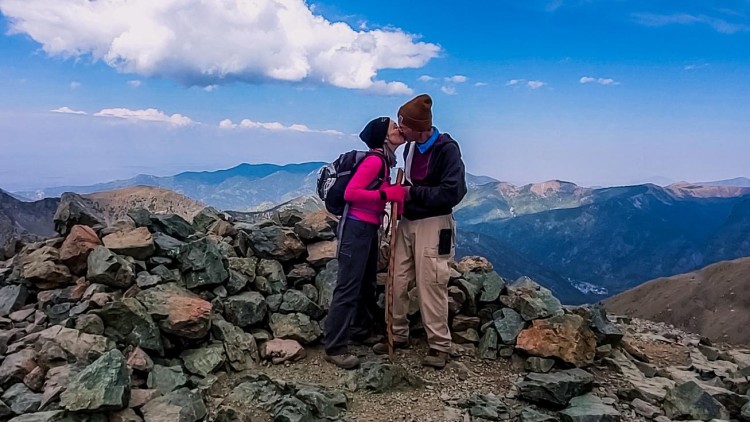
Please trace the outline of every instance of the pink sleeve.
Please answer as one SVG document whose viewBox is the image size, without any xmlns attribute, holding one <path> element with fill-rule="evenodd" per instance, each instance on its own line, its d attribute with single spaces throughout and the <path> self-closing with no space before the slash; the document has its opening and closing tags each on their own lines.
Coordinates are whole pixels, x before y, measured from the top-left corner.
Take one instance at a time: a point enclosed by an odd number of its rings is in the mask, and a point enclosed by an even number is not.
<svg viewBox="0 0 750 422">
<path fill-rule="evenodd" d="M 374 156 L 367 156 L 359 166 L 349 182 L 345 191 L 344 198 L 346 202 L 367 202 L 376 203 L 381 201 L 379 190 L 367 190 L 366 188 L 378 177 L 383 170 L 382 160 L 378 157 Z"/>
</svg>

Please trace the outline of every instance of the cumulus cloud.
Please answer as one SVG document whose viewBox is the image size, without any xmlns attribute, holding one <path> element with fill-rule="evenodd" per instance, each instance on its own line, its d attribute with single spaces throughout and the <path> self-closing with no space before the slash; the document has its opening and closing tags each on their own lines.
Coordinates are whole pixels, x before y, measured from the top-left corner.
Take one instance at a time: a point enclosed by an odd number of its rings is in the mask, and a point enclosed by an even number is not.
<svg viewBox="0 0 750 422">
<path fill-rule="evenodd" d="M 119 118 L 134 121 L 138 121 L 157 122 L 164 123 L 175 126 L 187 126 L 194 123 L 190 118 L 180 114 L 175 114 L 169 115 L 159 110 L 153 108 L 138 110 L 132 110 L 125 108 L 112 108 L 110 109 L 104 109 L 94 114 L 94 116 L 101 117 L 106 117 Z"/>
<path fill-rule="evenodd" d="M 526 80 L 518 79 L 510 79 L 506 84 L 506 86 L 515 86 L 520 84 L 524 82 Z"/>
<path fill-rule="evenodd" d="M 479 87 L 483 87 L 488 85 L 487 83 L 483 82 L 478 82 L 474 84 L 474 86 Z"/>
<path fill-rule="evenodd" d="M 701 14 L 696 15 L 684 13 L 666 14 L 640 13 L 636 13 L 631 16 L 636 23 L 646 26 L 657 27 L 677 24 L 682 25 L 703 24 L 708 26 L 718 32 L 728 34 L 750 31 L 750 25 L 730 22 L 724 19 Z"/>
<path fill-rule="evenodd" d="M 396 82 L 374 81 L 374 83 L 366 90 L 372 93 L 382 95 L 389 95 L 393 96 L 398 95 L 411 95 L 415 92 L 405 84 L 401 82 Z"/>
<path fill-rule="evenodd" d="M 601 85 L 619 85 L 620 83 L 610 78 L 597 78 L 586 76 L 579 78 L 579 83 L 584 84 L 595 83 Z"/>
<path fill-rule="evenodd" d="M 434 80 L 437 78 L 427 75 L 423 75 L 419 77 L 418 80 L 422 82 L 429 82 Z"/>
<path fill-rule="evenodd" d="M 442 92 L 447 95 L 456 95 L 457 92 L 456 91 L 455 87 L 449 86 L 442 86 L 441 89 Z"/>
<path fill-rule="evenodd" d="M 74 110 L 66 106 L 65 106 L 52 110 L 51 111 L 51 112 L 60 113 L 71 114 L 86 115 L 87 113 L 83 111 L 80 111 Z"/>
<path fill-rule="evenodd" d="M 316 133 L 329 135 L 342 136 L 345 134 L 336 130 L 320 130 L 312 129 L 305 125 L 301 124 L 294 124 L 287 126 L 279 122 L 258 122 L 248 119 L 244 119 L 238 123 L 234 123 L 229 119 L 224 119 L 219 124 L 219 128 L 227 130 L 238 129 L 263 129 L 273 131 L 288 131 L 306 133 Z"/>
<path fill-rule="evenodd" d="M 441 53 L 441 46 L 419 40 L 419 36 L 392 28 L 367 30 L 353 28 L 344 22 L 333 22 L 315 13 L 304 0 L 247 0 L 225 1 L 177 0 L 108 0 L 86 1 L 32 0 L 1 0 L 0 11 L 9 18 L 10 32 L 27 35 L 39 43 L 47 54 L 66 58 L 88 56 L 96 61 L 100 60 L 119 71 L 141 75 L 171 78 L 186 84 L 202 86 L 240 81 L 255 83 L 274 81 L 332 85 L 341 88 L 406 93 L 403 88 L 377 78 L 378 72 L 384 69 L 420 68 Z M 387 88 L 369 89 L 378 84 Z"/>
<path fill-rule="evenodd" d="M 134 88 L 140 87 L 142 83 L 140 80 L 131 80 L 127 82 L 129 86 L 130 86 Z"/>
<path fill-rule="evenodd" d="M 81 83 L 76 81 L 72 81 L 70 84 L 70 89 L 75 90 L 81 87 L 82 85 Z"/>
<path fill-rule="evenodd" d="M 461 75 L 455 75 L 450 77 L 446 77 L 445 80 L 447 82 L 459 83 L 463 83 L 467 81 L 469 79 L 465 76 Z"/>
<path fill-rule="evenodd" d="M 218 87 L 218 85 L 214 84 L 210 85 L 208 85 L 203 88 L 203 90 L 207 92 L 211 92 L 217 89 Z"/>
<path fill-rule="evenodd" d="M 534 90 L 541 88 L 547 85 L 547 83 L 542 81 L 535 80 L 517 79 L 512 79 L 506 82 L 505 86 L 526 86 L 531 89 Z"/>
</svg>

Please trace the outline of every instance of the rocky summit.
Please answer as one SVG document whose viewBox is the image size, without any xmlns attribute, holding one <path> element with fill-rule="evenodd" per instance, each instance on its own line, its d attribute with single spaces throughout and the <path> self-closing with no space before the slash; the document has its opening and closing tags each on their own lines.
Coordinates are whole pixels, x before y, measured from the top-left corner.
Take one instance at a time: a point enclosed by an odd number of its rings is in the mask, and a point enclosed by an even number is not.
<svg viewBox="0 0 750 422">
<path fill-rule="evenodd" d="M 748 397 L 750 351 L 712 342 L 665 325 L 610 315 L 600 306 L 564 306 L 547 290 L 526 276 L 516 281 L 502 279 L 486 259 L 470 256 L 452 264 L 449 292 L 450 325 L 454 342 L 451 362 L 443 372 L 422 368 L 419 361 L 426 352 L 416 290 L 409 291 L 412 347 L 398 351 L 394 362 L 385 362 L 364 346 L 351 345 L 364 362 L 359 369 L 347 373 L 323 361 L 320 342 L 335 283 L 338 264 L 335 258 L 335 219 L 324 213 L 308 214 L 292 209 L 281 210 L 269 220 L 245 223 L 209 207 L 189 221 L 175 214 L 156 214 L 136 208 L 112 223 L 84 202 L 66 202 L 55 216 L 59 236 L 27 245 L 7 261 L 0 261 L 0 421 L 287 421 L 382 420 L 481 421 L 601 421 L 750 420 Z M 382 318 L 373 328 L 383 330 Z"/>
</svg>

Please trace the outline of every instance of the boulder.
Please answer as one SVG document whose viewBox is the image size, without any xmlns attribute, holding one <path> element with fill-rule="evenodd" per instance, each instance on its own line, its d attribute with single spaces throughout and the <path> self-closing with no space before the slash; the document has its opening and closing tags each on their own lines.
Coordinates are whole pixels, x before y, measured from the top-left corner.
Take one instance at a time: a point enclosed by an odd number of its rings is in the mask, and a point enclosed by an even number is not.
<svg viewBox="0 0 750 422">
<path fill-rule="evenodd" d="M 183 278 L 188 289 L 210 285 L 216 285 L 221 284 L 230 276 L 225 267 L 222 256 L 216 244 L 206 237 L 184 244 L 180 249 L 177 259 L 180 264 L 180 269 L 183 273 Z"/>
<path fill-rule="evenodd" d="M 592 390 L 594 377 L 590 373 L 578 368 L 545 374 L 532 373 L 527 375 L 521 382 L 517 383 L 519 389 L 520 397 L 531 402 L 545 405 L 558 406 L 560 407 L 568 405 L 571 399 L 575 397 L 586 393 Z"/>
<path fill-rule="evenodd" d="M 578 367 L 583 367 L 593 363 L 596 351 L 596 337 L 584 319 L 577 315 L 569 314 L 541 320 L 535 320 L 530 328 L 523 330 L 517 338 L 516 348 L 524 351 L 534 356 L 547 357 L 555 357 Z"/>
<path fill-rule="evenodd" d="M 330 240 L 328 241 L 323 241 L 311 244 L 307 246 L 307 262 L 314 266 L 321 266 L 332 260 L 337 258 L 337 240 Z"/>
<path fill-rule="evenodd" d="M 128 406 L 130 408 L 139 408 L 154 399 L 162 395 L 158 390 L 154 389 L 132 389 L 130 399 Z"/>
<path fill-rule="evenodd" d="M 462 309 L 464 313 L 470 316 L 476 315 L 479 309 L 478 304 L 479 295 L 481 291 L 481 286 L 478 286 L 464 279 L 458 279 L 456 282 L 456 286 L 463 292 L 464 300 Z"/>
<path fill-rule="evenodd" d="M 295 233 L 291 230 L 274 225 L 270 226 L 258 227 L 246 233 L 249 238 L 251 247 L 256 255 L 262 258 L 285 261 L 299 260 L 306 252 L 306 247 Z"/>
<path fill-rule="evenodd" d="M 134 410 L 130 408 L 125 409 L 120 411 L 109 413 L 109 422 L 143 422 L 140 416 L 138 416 Z"/>
<path fill-rule="evenodd" d="M 129 402 L 130 384 L 130 378 L 125 359 L 119 350 L 115 349 L 106 353 L 74 377 L 61 395 L 61 406 L 72 411 L 96 411 L 117 410 L 125 408 Z"/>
<path fill-rule="evenodd" d="M 632 401 L 630 405 L 637 414 L 644 417 L 648 419 L 653 419 L 662 414 L 662 410 L 657 407 L 652 405 L 645 401 L 636 398 L 636 399 Z"/>
<path fill-rule="evenodd" d="M 97 312 L 104 323 L 106 336 L 119 343 L 123 343 L 154 351 L 160 354 L 164 353 L 160 330 L 144 305 L 134 298 L 126 298 L 107 304 Z"/>
<path fill-rule="evenodd" d="M 0 288 L 0 318 L 8 315 L 24 306 L 25 303 L 28 296 L 28 289 L 23 285 L 10 285 Z"/>
<path fill-rule="evenodd" d="M 462 258 L 456 265 L 456 268 L 460 274 L 472 273 L 488 273 L 493 271 L 493 267 L 491 263 L 485 258 L 477 256 L 470 256 Z"/>
<path fill-rule="evenodd" d="M 713 419 L 729 419 L 730 415 L 726 408 L 707 392 L 701 385 L 694 381 L 691 381 L 675 387 L 668 392 L 663 405 L 667 417 L 674 419 L 691 419 L 707 421 Z"/>
<path fill-rule="evenodd" d="M 510 308 L 502 308 L 493 314 L 494 319 L 493 324 L 499 335 L 501 340 L 505 344 L 510 345 L 515 344 L 520 333 L 524 330 L 526 323 L 519 313 Z"/>
<path fill-rule="evenodd" d="M 74 225 L 65 239 L 59 251 L 59 259 L 75 274 L 81 275 L 86 273 L 87 261 L 88 256 L 93 249 L 102 244 L 95 231 L 88 226 L 78 225 Z"/>
<path fill-rule="evenodd" d="M 536 357 L 529 357 L 526 361 L 526 369 L 531 372 L 542 373 L 547 373 L 551 371 L 555 364 L 555 360 Z"/>
<path fill-rule="evenodd" d="M 229 322 L 241 327 L 245 327 L 260 323 L 264 320 L 268 311 L 268 306 L 264 297 L 259 292 L 244 292 L 237 295 L 227 297 L 224 303 L 224 315 Z"/>
<path fill-rule="evenodd" d="M 239 371 L 245 370 L 254 366 L 253 360 L 259 360 L 258 348 L 254 337 L 240 328 L 220 318 L 215 318 L 212 324 L 212 333 L 215 338 L 223 342 L 225 351 L 230 365 L 234 370 Z"/>
<path fill-rule="evenodd" d="M 301 209 L 294 207 L 285 207 L 278 210 L 273 217 L 273 221 L 282 226 L 287 227 L 293 227 L 304 218 L 304 213 Z"/>
<path fill-rule="evenodd" d="M 302 284 L 308 283 L 314 281 L 316 277 L 316 272 L 313 267 L 306 263 L 294 265 L 291 270 L 287 273 L 286 277 L 289 282 L 296 287 Z"/>
<path fill-rule="evenodd" d="M 496 302 L 505 288 L 505 282 L 495 271 L 484 273 L 469 273 L 465 275 L 466 280 L 477 286 L 481 286 L 481 293 L 479 299 L 480 302 L 485 303 L 491 303 Z"/>
<path fill-rule="evenodd" d="M 128 230 L 118 231 L 103 237 L 102 241 L 106 247 L 116 254 L 130 256 L 138 260 L 146 260 L 154 254 L 155 250 L 155 245 L 151 234 L 146 226 Z"/>
<path fill-rule="evenodd" d="M 492 393 L 488 394 L 480 394 L 458 401 L 458 407 L 462 409 L 466 409 L 473 420 L 482 421 L 495 421 L 510 420 L 513 412 L 510 407 Z"/>
<path fill-rule="evenodd" d="M 469 329 L 477 330 L 479 327 L 481 322 L 478 317 L 472 317 L 461 315 L 457 315 L 453 320 L 451 324 L 451 330 L 456 331 L 465 331 Z"/>
<path fill-rule="evenodd" d="M 35 393 L 22 383 L 17 383 L 12 386 L 2 394 L 2 401 L 6 403 L 15 414 L 22 414 L 36 412 L 40 407 L 42 400 L 42 394 Z"/>
<path fill-rule="evenodd" d="M 236 258 L 228 258 L 229 268 L 229 280 L 227 283 L 227 290 L 229 294 L 235 294 L 244 289 L 246 285 L 254 282 L 256 275 L 258 261 L 257 258 L 252 257 L 248 258 Z"/>
<path fill-rule="evenodd" d="M 192 224 L 193 228 L 198 231 L 205 233 L 208 233 L 208 228 L 216 222 L 224 220 L 222 213 L 218 210 L 212 207 L 206 207 L 193 217 Z"/>
<path fill-rule="evenodd" d="M 104 335 L 104 323 L 102 319 L 97 315 L 93 314 L 85 314 L 76 318 L 75 325 L 75 329 L 87 334 L 98 335 Z"/>
<path fill-rule="evenodd" d="M 270 327 L 273 332 L 275 338 L 290 339 L 296 340 L 303 344 L 308 344 L 313 342 L 321 336 L 322 332 L 318 323 L 311 320 L 307 315 L 298 313 L 287 314 L 273 313 L 270 318 Z"/>
<path fill-rule="evenodd" d="M 318 306 L 317 302 L 319 298 L 319 294 L 317 288 L 312 285 L 306 284 L 301 286 L 301 288 L 304 295 Z"/>
<path fill-rule="evenodd" d="M 425 384 L 423 379 L 415 375 L 410 373 L 402 366 L 373 361 L 363 363 L 360 368 L 347 374 L 344 384 L 351 391 L 357 391 L 362 390 L 377 393 L 382 393 L 405 389 L 418 388 L 422 388 Z"/>
<path fill-rule="evenodd" d="M 143 291 L 137 294 L 137 298 L 145 307 L 147 311 L 157 323 L 162 330 L 168 333 L 191 339 L 199 339 L 205 337 L 210 328 L 211 304 L 185 289 L 173 283 L 167 283 Z"/>
<path fill-rule="evenodd" d="M 10 354 L 6 356 L 0 365 L 0 387 L 11 383 L 21 383 L 24 379 L 37 365 L 36 359 L 37 355 L 34 350 L 28 349 L 24 349 L 14 353 Z"/>
<path fill-rule="evenodd" d="M 221 237 L 233 237 L 237 235 L 237 230 L 232 224 L 224 220 L 220 220 L 215 222 L 208 227 L 208 234 Z"/>
<path fill-rule="evenodd" d="M 192 373 L 204 377 L 208 376 L 218 368 L 225 362 L 224 347 L 222 344 L 213 344 L 196 349 L 185 350 L 180 356 L 186 369 Z"/>
<path fill-rule="evenodd" d="M 309 213 L 304 216 L 301 221 L 297 222 L 294 226 L 294 232 L 304 241 L 310 242 L 320 240 L 331 240 L 335 238 L 335 234 L 337 222 L 330 214 L 325 211 L 317 211 L 319 212 Z"/>
<path fill-rule="evenodd" d="M 167 394 L 187 384 L 187 378 L 183 371 L 182 367 L 180 365 L 168 367 L 156 364 L 148 376 L 147 385 L 149 389 L 156 389 L 162 394 Z"/>
<path fill-rule="evenodd" d="M 551 291 L 539 285 L 529 278 L 521 278 L 513 284 L 507 287 L 508 292 L 508 296 L 501 297 L 503 304 L 519 312 L 524 319 L 529 321 L 563 314 L 562 306 L 558 299 L 554 297 Z"/>
<path fill-rule="evenodd" d="M 46 289 L 58 287 L 70 284 L 74 280 L 67 266 L 60 262 L 59 253 L 58 249 L 51 246 L 44 246 L 28 254 L 22 260 L 22 265 L 21 276 L 31 281 L 38 287 L 42 289 Z"/>
<path fill-rule="evenodd" d="M 180 252 L 185 243 L 166 234 L 158 232 L 152 234 L 152 236 L 156 249 L 155 253 L 162 257 L 171 258 L 176 258 Z"/>
<path fill-rule="evenodd" d="M 56 325 L 39 332 L 36 338 L 36 342 L 44 341 L 56 344 L 60 348 L 58 349 L 47 346 L 42 350 L 40 350 L 40 358 L 50 352 L 57 350 L 63 352 L 67 355 L 65 359 L 70 359 L 79 363 L 89 363 L 94 361 L 109 351 L 115 348 L 115 343 L 111 340 L 103 336 L 88 334 L 75 329 L 65 328 L 59 325 Z"/>
<path fill-rule="evenodd" d="M 315 280 L 316 289 L 317 287 L 319 294 L 318 303 L 323 310 L 328 311 L 330 306 L 337 280 L 338 268 L 338 260 L 332 260 L 326 264 L 326 267 L 317 276 Z"/>
<path fill-rule="evenodd" d="M 290 361 L 291 362 L 297 361 L 303 359 L 306 355 L 306 351 L 296 340 L 286 339 L 273 339 L 263 343 L 260 349 L 260 356 L 267 360 L 271 360 L 273 364 L 279 364 Z"/>
<path fill-rule="evenodd" d="M 481 340 L 478 333 L 475 329 L 471 328 L 465 331 L 452 331 L 451 333 L 453 342 L 459 344 L 466 344 L 477 343 Z"/>
<path fill-rule="evenodd" d="M 180 216 L 173 214 L 153 214 L 149 216 L 153 231 L 163 233 L 179 240 L 185 240 L 197 231 L 185 220 Z"/>
<path fill-rule="evenodd" d="M 75 225 L 82 225 L 92 227 L 100 227 L 105 225 L 105 220 L 103 216 L 97 209 L 95 204 L 90 200 L 74 193 L 66 192 L 61 195 L 60 202 L 53 218 L 55 229 L 61 236 L 67 235 Z"/>
<path fill-rule="evenodd" d="M 144 289 L 155 286 L 162 282 L 162 278 L 157 275 L 152 275 L 147 272 L 143 271 L 137 274 L 136 280 L 136 284 L 140 289 Z"/>
<path fill-rule="evenodd" d="M 597 338 L 597 342 L 599 345 L 608 344 L 618 344 L 624 336 L 624 332 L 608 319 L 606 311 L 602 306 L 594 306 L 592 309 L 592 317 L 591 326 Z"/>
<path fill-rule="evenodd" d="M 283 295 L 281 304 L 279 310 L 283 313 L 293 313 L 297 312 L 305 314 L 317 320 L 323 317 L 324 313 L 321 307 L 308 298 L 303 292 L 296 290 L 287 290 Z"/>
<path fill-rule="evenodd" d="M 524 408 L 521 414 L 521 422 L 559 422 L 559 419 L 555 417 L 542 413 L 529 407 L 524 407 Z"/>
<path fill-rule="evenodd" d="M 139 347 L 135 347 L 130 353 L 127 358 L 127 364 L 129 368 L 139 371 L 146 372 L 153 370 L 154 363 L 148 355 L 148 354 Z"/>
<path fill-rule="evenodd" d="M 122 257 L 113 253 L 107 248 L 102 246 L 98 246 L 92 251 L 88 257 L 88 264 L 87 279 L 92 283 L 98 283 L 118 288 L 127 288 L 131 286 L 135 279 L 135 272 L 134 265 Z"/>
<path fill-rule="evenodd" d="M 161 397 L 157 397 L 144 405 L 141 410 L 144 418 L 144 422 L 194 422 L 201 421 L 206 415 L 207 411 L 203 400 L 199 394 L 186 388 L 181 389 L 171 392 Z"/>
<path fill-rule="evenodd" d="M 559 413 L 563 422 L 587 422 L 591 421 L 604 422 L 620 422 L 620 413 L 614 407 L 604 404 L 601 399 L 592 394 L 588 394 L 574 398 L 570 400 L 570 406 Z"/>
<path fill-rule="evenodd" d="M 282 293 L 287 287 L 287 282 L 283 267 L 280 262 L 275 260 L 262 259 L 258 262 L 257 271 L 256 286 L 261 293 L 272 294 Z M 260 279 L 264 282 L 259 282 Z"/>
<path fill-rule="evenodd" d="M 490 327 L 484 333 L 480 341 L 476 354 L 478 358 L 482 359 L 493 360 L 497 359 L 497 355 L 498 337 L 497 332 L 494 328 Z"/>
<path fill-rule="evenodd" d="M 51 367 L 47 372 L 45 381 L 43 386 L 42 401 L 40 408 L 46 408 L 48 403 L 50 403 L 58 398 L 60 393 L 63 392 L 68 385 L 71 377 L 75 375 L 75 372 L 71 373 L 71 367 L 68 365 Z"/>
</svg>

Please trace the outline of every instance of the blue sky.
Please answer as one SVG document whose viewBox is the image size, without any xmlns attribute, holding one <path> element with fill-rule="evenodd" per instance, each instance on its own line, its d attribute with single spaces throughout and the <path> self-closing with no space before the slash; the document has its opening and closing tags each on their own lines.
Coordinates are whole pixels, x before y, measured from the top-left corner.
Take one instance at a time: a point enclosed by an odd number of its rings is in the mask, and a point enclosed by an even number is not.
<svg viewBox="0 0 750 422">
<path fill-rule="evenodd" d="M 749 175 L 750 129 L 750 1 L 653 1 L 591 0 L 436 2 L 321 2 L 241 0 L 204 2 L 199 0 L 129 1 L 0 0 L 0 189 L 17 190 L 71 184 L 88 184 L 142 174 L 170 175 L 181 171 L 225 169 L 240 163 L 328 161 L 344 150 L 362 147 L 355 135 L 368 120 L 379 115 L 395 116 L 398 106 L 422 91 L 434 96 L 434 124 L 460 141 L 469 171 L 517 183 L 562 179 L 586 185 L 630 184 L 657 176 L 674 180 L 702 181 Z"/>
</svg>

